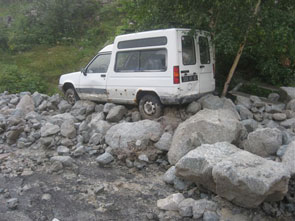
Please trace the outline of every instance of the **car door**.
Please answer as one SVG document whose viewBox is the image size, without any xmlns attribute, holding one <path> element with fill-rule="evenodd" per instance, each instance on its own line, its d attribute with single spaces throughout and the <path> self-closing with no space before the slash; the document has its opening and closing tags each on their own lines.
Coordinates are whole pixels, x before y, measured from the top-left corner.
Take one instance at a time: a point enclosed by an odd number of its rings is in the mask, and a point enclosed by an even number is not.
<svg viewBox="0 0 295 221">
<path fill-rule="evenodd" d="M 79 84 L 78 92 L 81 99 L 85 99 L 104 102 L 107 101 L 106 81 L 107 77 L 107 72 L 109 65 L 110 61 L 111 53 L 103 53 L 105 54 L 100 54 L 95 57 L 87 66 L 84 70 L 80 77 Z"/>
<path fill-rule="evenodd" d="M 203 34 L 198 34 L 197 39 L 198 42 L 197 47 L 198 53 L 199 59 L 198 57 L 200 68 L 199 80 L 200 82 L 200 93 L 204 93 L 213 91 L 215 87 L 214 78 L 213 67 L 214 63 L 212 47 L 210 40 L 210 37 Z"/>
</svg>

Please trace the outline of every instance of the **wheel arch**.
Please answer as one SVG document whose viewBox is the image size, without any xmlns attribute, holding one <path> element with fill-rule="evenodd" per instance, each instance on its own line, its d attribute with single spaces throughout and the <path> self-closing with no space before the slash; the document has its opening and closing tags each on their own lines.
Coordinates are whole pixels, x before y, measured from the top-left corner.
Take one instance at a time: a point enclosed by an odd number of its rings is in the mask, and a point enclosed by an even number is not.
<svg viewBox="0 0 295 221">
<path fill-rule="evenodd" d="M 136 96 L 136 103 L 139 104 L 140 99 L 145 95 L 153 95 L 155 96 L 162 102 L 160 98 L 156 92 L 152 90 L 138 90 Z"/>
</svg>

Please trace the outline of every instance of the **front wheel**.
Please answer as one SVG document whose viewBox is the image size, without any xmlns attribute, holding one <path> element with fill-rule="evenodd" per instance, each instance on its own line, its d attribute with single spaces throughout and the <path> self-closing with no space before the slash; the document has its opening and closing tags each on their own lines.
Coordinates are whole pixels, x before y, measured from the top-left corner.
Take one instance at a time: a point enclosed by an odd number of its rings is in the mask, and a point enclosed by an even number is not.
<svg viewBox="0 0 295 221">
<path fill-rule="evenodd" d="M 139 110 L 144 120 L 145 119 L 154 119 L 158 118 L 162 115 L 163 107 L 162 103 L 161 102 L 158 97 L 154 95 L 148 94 L 149 95 L 145 95 L 140 99 L 139 106 Z"/>
<path fill-rule="evenodd" d="M 65 93 L 65 97 L 68 103 L 72 105 L 74 105 L 75 104 L 78 99 L 79 101 L 79 96 L 78 96 L 73 88 L 68 88 Z"/>
</svg>

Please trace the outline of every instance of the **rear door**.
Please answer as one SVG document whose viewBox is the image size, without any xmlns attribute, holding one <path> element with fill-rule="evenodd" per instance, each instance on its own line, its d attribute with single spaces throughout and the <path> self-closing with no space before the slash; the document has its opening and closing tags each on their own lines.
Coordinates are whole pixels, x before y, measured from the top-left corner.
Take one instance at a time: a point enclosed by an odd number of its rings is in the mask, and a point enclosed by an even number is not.
<svg viewBox="0 0 295 221">
<path fill-rule="evenodd" d="M 181 47 L 179 55 L 179 63 L 180 83 L 181 95 L 183 96 L 187 96 L 200 93 L 199 92 L 199 79 L 198 75 L 200 72 L 200 68 L 198 63 L 197 54 L 197 49 L 196 45 L 197 43 L 194 37 L 188 34 L 187 32 L 179 31 L 178 34 L 179 44 Z"/>
<path fill-rule="evenodd" d="M 197 51 L 198 53 L 197 58 L 199 62 L 199 66 L 200 70 L 199 75 L 199 82 L 200 88 L 199 86 L 200 93 L 204 93 L 213 91 L 215 89 L 214 72 L 213 68 L 214 62 L 213 52 L 212 49 L 212 45 L 210 41 L 210 37 L 203 34 L 198 34 L 197 37 Z"/>
</svg>

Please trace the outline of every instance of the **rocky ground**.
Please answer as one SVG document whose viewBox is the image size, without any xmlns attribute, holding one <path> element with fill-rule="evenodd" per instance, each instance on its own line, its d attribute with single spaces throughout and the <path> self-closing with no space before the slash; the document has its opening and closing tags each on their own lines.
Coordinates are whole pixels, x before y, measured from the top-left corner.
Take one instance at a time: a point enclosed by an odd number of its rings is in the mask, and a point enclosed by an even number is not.
<svg viewBox="0 0 295 221">
<path fill-rule="evenodd" d="M 9 94 L 5 92 L 0 95 L 0 220 L 56 220 L 238 220 L 295 220 L 295 144 L 294 140 L 295 116 L 295 94 L 292 88 L 284 88 L 286 103 L 278 103 L 278 95 L 272 93 L 269 97 L 274 103 L 263 102 L 257 97 L 246 98 L 238 97 L 235 104 L 228 99 L 221 99 L 215 96 L 208 96 L 185 107 L 167 107 L 162 117 L 154 121 L 142 120 L 137 108 L 111 104 L 97 104 L 87 101 L 80 101 L 72 107 L 58 95 L 50 96 L 34 93 Z"/>
</svg>

